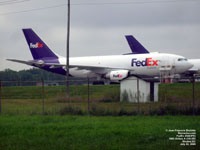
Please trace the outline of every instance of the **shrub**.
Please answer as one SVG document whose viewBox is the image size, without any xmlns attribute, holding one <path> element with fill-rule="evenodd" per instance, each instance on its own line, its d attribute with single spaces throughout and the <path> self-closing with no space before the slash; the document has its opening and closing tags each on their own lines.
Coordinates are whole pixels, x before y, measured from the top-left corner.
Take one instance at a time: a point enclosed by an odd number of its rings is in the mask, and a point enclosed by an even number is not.
<svg viewBox="0 0 200 150">
<path fill-rule="evenodd" d="M 84 112 L 78 107 L 73 106 L 69 105 L 66 106 L 60 110 L 59 114 L 62 115 L 84 115 Z"/>
<path fill-rule="evenodd" d="M 96 104 L 92 104 L 91 111 L 90 109 L 90 114 L 96 116 L 103 116 L 107 113 L 105 113 L 105 108 L 101 107 L 97 107 Z"/>
</svg>

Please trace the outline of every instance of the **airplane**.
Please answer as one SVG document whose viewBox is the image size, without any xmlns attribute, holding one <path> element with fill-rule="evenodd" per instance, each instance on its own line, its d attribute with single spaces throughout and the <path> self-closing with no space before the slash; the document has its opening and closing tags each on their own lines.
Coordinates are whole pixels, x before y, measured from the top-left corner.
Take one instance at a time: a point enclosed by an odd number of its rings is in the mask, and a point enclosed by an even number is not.
<svg viewBox="0 0 200 150">
<path fill-rule="evenodd" d="M 193 67 L 193 64 L 186 59 L 185 57 L 173 54 L 161 53 L 151 53 L 144 48 L 133 36 L 131 38 L 126 36 L 130 47 L 133 52 L 131 53 L 119 55 L 99 56 L 72 57 L 69 58 L 69 75 L 73 77 L 84 78 L 88 78 L 107 79 L 111 81 L 120 81 L 125 79 L 131 76 L 143 76 L 154 77 L 159 76 L 161 71 L 170 68 L 172 69 L 174 73 L 182 73 L 188 70 Z M 33 60 L 29 60 L 27 61 L 23 60 L 11 59 L 6 60 L 26 64 L 32 66 L 52 72 L 57 73 L 62 75 L 66 75 L 66 58 L 61 56 L 60 56 L 51 50 L 49 48 L 39 37 L 32 29 L 22 29 L 25 37 L 33 58 Z"/>
<path fill-rule="evenodd" d="M 148 53 L 150 52 L 141 45 L 138 46 L 134 43 L 137 43 L 134 41 L 138 41 L 131 35 L 127 35 L 125 36 L 132 52 L 133 53 L 127 53 L 130 54 L 139 54 Z M 180 74 L 182 78 L 190 76 L 193 76 L 195 74 L 199 74 L 200 72 L 200 59 L 188 59 L 188 60 L 193 66 L 193 67 L 186 71 Z"/>
</svg>

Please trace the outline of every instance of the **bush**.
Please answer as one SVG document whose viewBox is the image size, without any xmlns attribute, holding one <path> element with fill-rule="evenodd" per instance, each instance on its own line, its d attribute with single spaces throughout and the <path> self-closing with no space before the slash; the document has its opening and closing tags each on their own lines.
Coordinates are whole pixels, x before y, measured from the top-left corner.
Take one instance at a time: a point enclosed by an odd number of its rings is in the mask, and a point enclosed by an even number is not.
<svg viewBox="0 0 200 150">
<path fill-rule="evenodd" d="M 62 115 L 84 115 L 84 112 L 78 107 L 73 106 L 69 105 L 66 106 L 60 110 L 59 114 Z"/>
<path fill-rule="evenodd" d="M 93 104 L 90 111 L 90 114 L 96 116 L 104 116 L 107 114 L 105 112 L 105 108 L 101 107 L 97 107 L 96 104 Z"/>
<path fill-rule="evenodd" d="M 179 105 L 181 106 L 174 104 L 167 104 L 165 105 L 160 105 L 159 107 L 151 109 L 150 111 L 149 109 L 149 115 L 193 115 L 193 108 L 189 106 Z M 195 114 L 198 115 L 199 115 L 199 111 L 200 109 L 198 108 L 195 109 Z"/>
<path fill-rule="evenodd" d="M 127 109 L 121 108 L 119 110 L 106 108 L 101 106 L 99 106 L 95 104 L 93 104 L 91 108 L 90 114 L 96 116 L 122 116 L 126 115 L 127 116 L 133 115 L 137 115 L 137 112 L 133 111 L 134 112 L 130 111 L 125 110 Z"/>
</svg>

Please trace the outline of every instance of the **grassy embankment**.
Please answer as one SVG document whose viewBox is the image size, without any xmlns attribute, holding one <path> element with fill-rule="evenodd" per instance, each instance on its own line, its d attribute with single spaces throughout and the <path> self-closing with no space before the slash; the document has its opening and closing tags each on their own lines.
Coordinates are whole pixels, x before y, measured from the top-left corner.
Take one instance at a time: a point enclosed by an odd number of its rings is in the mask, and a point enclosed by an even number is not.
<svg viewBox="0 0 200 150">
<path fill-rule="evenodd" d="M 49 149 L 58 150 L 64 150 L 68 149 L 73 150 L 84 150 L 88 149 L 95 150 L 106 149 L 110 150 L 131 149 L 146 149 L 151 150 L 160 149 L 165 150 L 172 149 L 181 150 L 198 149 L 200 146 L 200 140 L 199 136 L 200 132 L 200 117 L 186 116 L 141 116 L 129 117 L 125 116 L 121 117 L 98 117 L 76 116 L 42 116 L 36 115 L 32 116 L 20 115 L 2 115 L 0 118 L 0 150 L 45 150 Z M 172 133 L 166 132 L 166 129 L 195 129 L 197 135 L 196 146 L 180 146 L 181 141 L 170 141 L 169 137 L 175 137 L 177 133 L 175 132 Z"/>
</svg>

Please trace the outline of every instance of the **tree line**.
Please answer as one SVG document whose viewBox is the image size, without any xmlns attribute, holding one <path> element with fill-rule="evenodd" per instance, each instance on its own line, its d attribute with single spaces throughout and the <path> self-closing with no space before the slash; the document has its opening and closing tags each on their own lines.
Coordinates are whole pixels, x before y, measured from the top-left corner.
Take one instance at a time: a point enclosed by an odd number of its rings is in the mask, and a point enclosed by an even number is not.
<svg viewBox="0 0 200 150">
<path fill-rule="evenodd" d="M 56 83 L 60 85 L 65 85 L 66 78 L 65 76 L 53 73 L 40 69 L 34 68 L 30 68 L 32 69 L 16 71 L 9 69 L 5 69 L 4 71 L 0 71 L 0 79 L 2 82 L 4 86 L 18 86 L 35 85 L 40 84 L 41 86 L 42 79 L 44 80 L 45 84 L 49 83 Z M 70 84 L 73 85 L 80 84 L 84 84 L 88 82 L 83 80 L 84 79 L 76 78 L 71 78 L 70 76 Z"/>
<path fill-rule="evenodd" d="M 66 76 L 65 76 L 58 74 L 49 72 L 41 69 L 35 68 L 30 68 L 32 69 L 16 71 L 9 69 L 5 69 L 4 71 L 0 71 L 0 81 L 2 81 L 3 85 L 6 86 L 20 86 L 31 85 L 29 86 L 40 84 L 41 86 L 42 79 L 43 79 L 45 83 L 54 84 L 65 85 L 66 83 Z M 70 77 L 70 85 L 74 85 L 87 84 L 88 82 L 86 78 L 80 78 Z M 105 80 L 95 82 L 96 79 L 94 78 L 90 78 L 90 82 L 94 84 L 94 83 L 98 84 L 97 83 L 101 84 L 105 82 Z"/>
<path fill-rule="evenodd" d="M 40 81 L 42 77 L 45 81 L 61 81 L 65 80 L 65 76 L 64 76 L 57 74 L 49 72 L 48 72 L 44 70 L 34 68 L 30 68 L 32 69 L 26 70 L 15 71 L 10 69 L 5 69 L 4 71 L 0 71 L 0 77 L 1 81 L 22 81 L 20 82 L 29 81 Z"/>
</svg>

